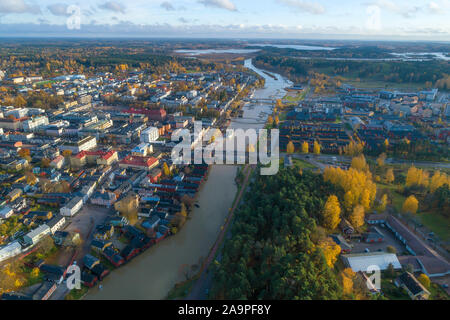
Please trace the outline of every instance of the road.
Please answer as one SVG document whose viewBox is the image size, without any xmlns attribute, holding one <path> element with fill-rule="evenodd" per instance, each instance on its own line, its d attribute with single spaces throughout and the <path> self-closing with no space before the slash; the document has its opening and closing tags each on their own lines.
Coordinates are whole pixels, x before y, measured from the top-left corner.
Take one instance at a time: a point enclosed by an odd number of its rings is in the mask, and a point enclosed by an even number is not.
<svg viewBox="0 0 450 320">
<path fill-rule="evenodd" d="M 227 221 L 224 226 L 220 233 L 216 242 L 210 252 L 203 266 L 200 277 L 194 284 L 190 292 L 186 298 L 186 300 L 203 300 L 207 299 L 207 294 L 206 290 L 210 288 L 212 283 L 213 273 L 209 269 L 211 263 L 214 259 L 219 248 L 222 248 L 224 238 L 230 230 L 230 226 L 233 220 L 234 212 L 238 207 L 241 201 L 242 197 L 245 192 L 247 188 L 248 182 L 252 172 L 255 166 L 246 165 L 243 170 L 246 172 L 242 187 L 232 207 L 228 216 Z"/>
</svg>

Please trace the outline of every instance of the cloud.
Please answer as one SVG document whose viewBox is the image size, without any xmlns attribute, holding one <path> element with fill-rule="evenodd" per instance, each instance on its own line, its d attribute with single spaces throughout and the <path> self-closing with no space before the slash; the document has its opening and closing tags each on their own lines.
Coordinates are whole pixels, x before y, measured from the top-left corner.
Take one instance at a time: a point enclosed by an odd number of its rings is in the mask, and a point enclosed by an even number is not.
<svg viewBox="0 0 450 320">
<path fill-rule="evenodd" d="M 405 6 L 399 5 L 396 3 L 390 0 L 378 0 L 368 4 L 369 6 L 372 5 L 376 6 L 383 10 L 396 14 L 403 16 L 405 18 L 412 18 L 421 8 L 417 6 Z"/>
<path fill-rule="evenodd" d="M 49 5 L 48 4 L 47 8 L 53 15 L 58 16 L 70 16 L 70 15 L 67 11 L 68 5 L 61 3 L 57 3 Z"/>
<path fill-rule="evenodd" d="M 41 13 L 40 7 L 36 5 L 31 5 L 27 3 L 23 0 L 0 0 L 0 13 L 8 14 L 12 13 L 16 13 L 20 14 L 24 13 L 39 14 Z"/>
<path fill-rule="evenodd" d="M 199 0 L 198 2 L 202 4 L 207 7 L 212 7 L 224 9 L 231 11 L 237 11 L 237 9 L 234 3 L 229 0 Z"/>
<path fill-rule="evenodd" d="M 444 14 L 449 10 L 450 6 L 450 0 L 441 0 L 441 1 L 434 2 L 436 1 L 431 1 L 429 2 L 427 7 L 428 11 L 432 14 Z"/>
<path fill-rule="evenodd" d="M 111 11 L 124 14 L 125 12 L 125 7 L 121 4 L 117 2 L 113 1 L 109 1 L 101 5 L 99 5 L 99 8 L 102 9 Z"/>
<path fill-rule="evenodd" d="M 163 1 L 165 2 L 162 2 L 160 6 L 164 9 L 168 11 L 174 11 L 176 10 L 174 6 L 169 2 L 167 1 Z"/>
<path fill-rule="evenodd" d="M 322 14 L 326 11 L 323 5 L 320 4 L 307 1 L 299 0 L 278 0 L 278 2 L 287 6 L 294 8 L 298 10 L 305 11 L 309 13 L 316 14 Z"/>
<path fill-rule="evenodd" d="M 184 24 L 189 22 L 190 21 L 182 17 L 181 17 L 177 20 L 181 22 L 181 23 L 185 23 Z"/>
</svg>

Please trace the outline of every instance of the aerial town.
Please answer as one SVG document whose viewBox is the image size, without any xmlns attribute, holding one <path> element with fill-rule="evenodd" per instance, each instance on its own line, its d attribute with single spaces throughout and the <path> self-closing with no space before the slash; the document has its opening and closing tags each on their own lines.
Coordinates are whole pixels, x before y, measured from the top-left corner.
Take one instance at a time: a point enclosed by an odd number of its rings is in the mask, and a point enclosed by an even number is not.
<svg viewBox="0 0 450 320">
<path fill-rule="evenodd" d="M 104 43 L 95 55 L 109 57 L 111 61 L 87 61 L 62 43 L 55 56 L 44 47 L 35 49 L 43 59 L 34 59 L 19 46 L 7 44 L 0 57 L 0 290 L 1 300 L 154 299 L 248 299 L 449 300 L 450 258 L 450 172 L 449 157 L 450 133 L 450 97 L 447 73 L 435 82 L 398 84 L 393 80 L 380 87 L 365 78 L 356 81 L 347 75 L 330 76 L 319 69 L 296 72 L 285 63 L 267 62 L 272 49 L 257 53 L 241 43 L 229 44 L 245 51 L 230 53 L 219 44 L 207 44 L 217 51 L 212 53 L 194 41 L 195 52 L 181 52 L 175 44 L 163 54 L 142 54 L 126 60 L 140 49 L 117 46 L 126 58 L 117 58 Z M 192 134 L 189 149 L 205 148 L 215 141 L 210 132 L 226 133 L 228 128 L 270 129 L 279 131 L 279 171 L 273 176 L 259 175 L 260 164 L 187 164 L 173 163 L 174 135 L 186 128 Z M 80 287 L 70 287 L 74 267 L 80 269 Z M 372 282 L 372 270 L 381 272 L 380 280 Z M 194 135 L 194 124 L 201 123 L 201 133 Z M 448 59 L 431 61 L 448 67 Z M 161 47 L 159 42 L 144 45 Z"/>
</svg>

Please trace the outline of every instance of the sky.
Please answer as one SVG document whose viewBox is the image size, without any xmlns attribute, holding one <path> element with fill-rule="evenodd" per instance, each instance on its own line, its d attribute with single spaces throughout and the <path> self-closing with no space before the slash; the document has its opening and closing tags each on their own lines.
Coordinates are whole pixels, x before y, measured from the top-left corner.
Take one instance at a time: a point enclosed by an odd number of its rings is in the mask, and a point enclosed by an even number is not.
<svg viewBox="0 0 450 320">
<path fill-rule="evenodd" d="M 450 41 L 450 0 L 150 0 L 118 1 L 96 0 L 0 0 L 0 36 L 24 36 L 37 37 L 60 36 L 89 37 L 150 37 L 225 38 L 263 38 L 318 39 L 413 40 Z"/>
</svg>

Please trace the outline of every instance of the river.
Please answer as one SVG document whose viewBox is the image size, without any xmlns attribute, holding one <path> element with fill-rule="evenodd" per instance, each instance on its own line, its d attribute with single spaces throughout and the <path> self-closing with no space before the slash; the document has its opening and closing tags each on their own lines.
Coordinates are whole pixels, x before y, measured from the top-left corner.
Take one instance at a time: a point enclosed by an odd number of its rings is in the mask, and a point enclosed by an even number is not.
<svg viewBox="0 0 450 320">
<path fill-rule="evenodd" d="M 194 207 L 184 227 L 175 235 L 166 239 L 143 253 L 124 266 L 113 271 L 102 283 L 103 288 L 101 290 L 97 287 L 90 290 L 85 299 L 164 299 L 176 283 L 184 280 L 184 276 L 181 270 L 184 265 L 192 266 L 207 256 L 216 239 L 237 191 L 234 179 L 236 175 L 237 166 L 213 165 L 211 169 L 207 180 L 200 189 L 198 196 L 198 208 Z M 271 111 L 271 106 L 266 104 L 249 104 L 244 107 L 244 116 L 231 122 L 231 128 L 238 129 L 261 128 Z M 245 66 L 253 70 L 266 79 L 265 87 L 255 91 L 254 98 L 270 98 L 275 99 L 284 97 L 283 89 L 291 85 L 290 81 L 277 74 L 273 74 L 276 80 L 254 67 L 250 59 L 245 61 Z"/>
</svg>

